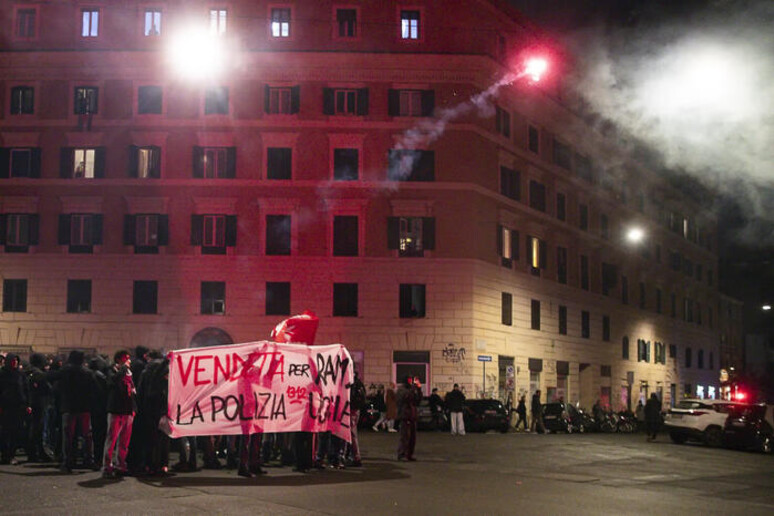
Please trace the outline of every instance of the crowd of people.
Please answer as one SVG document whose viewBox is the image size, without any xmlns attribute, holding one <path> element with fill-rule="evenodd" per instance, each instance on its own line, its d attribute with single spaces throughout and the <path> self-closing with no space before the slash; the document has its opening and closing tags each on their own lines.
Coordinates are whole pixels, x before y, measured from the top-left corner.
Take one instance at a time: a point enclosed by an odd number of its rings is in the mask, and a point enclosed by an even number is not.
<svg viewBox="0 0 774 516">
<path fill-rule="evenodd" d="M 316 434 L 300 432 L 235 436 L 199 436 L 171 440 L 160 427 L 167 410 L 169 363 L 161 352 L 138 346 L 133 355 L 127 350 L 118 350 L 110 360 L 100 355 L 86 357 L 82 351 L 72 350 L 66 358 L 32 353 L 26 363 L 16 354 L 0 355 L 0 464 L 18 464 L 17 454 L 23 447 L 28 462 L 57 463 L 62 473 L 70 473 L 76 468 L 101 469 L 104 477 L 112 478 L 130 475 L 167 475 L 170 471 L 189 472 L 201 469 L 236 469 L 241 476 L 251 477 L 265 473 L 261 466 L 274 462 L 306 472 L 312 469 L 360 467 L 362 463 L 357 435 L 359 413 L 366 403 L 365 389 L 357 374 L 350 390 L 351 444 L 329 432 Z M 170 466 L 170 449 L 177 447 L 180 461 Z"/>
</svg>

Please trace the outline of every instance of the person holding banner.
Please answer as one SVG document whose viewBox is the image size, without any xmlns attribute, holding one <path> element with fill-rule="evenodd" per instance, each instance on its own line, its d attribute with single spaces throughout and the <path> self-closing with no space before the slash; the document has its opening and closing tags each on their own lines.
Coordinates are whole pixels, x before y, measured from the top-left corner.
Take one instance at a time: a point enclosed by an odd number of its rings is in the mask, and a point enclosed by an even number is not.
<svg viewBox="0 0 774 516">
<path fill-rule="evenodd" d="M 409 461 L 416 461 L 414 454 L 415 450 L 417 427 L 417 407 L 422 398 L 421 385 L 419 379 L 408 376 L 404 384 L 399 387 L 397 394 L 397 402 L 398 418 L 400 422 L 400 440 L 397 455 L 398 460 L 405 459 Z"/>
</svg>

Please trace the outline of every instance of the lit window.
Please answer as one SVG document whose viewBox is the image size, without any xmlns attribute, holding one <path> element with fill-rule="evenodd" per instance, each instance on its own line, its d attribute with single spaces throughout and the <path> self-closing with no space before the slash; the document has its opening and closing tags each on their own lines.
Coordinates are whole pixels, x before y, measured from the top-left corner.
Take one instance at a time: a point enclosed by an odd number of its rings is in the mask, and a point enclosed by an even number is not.
<svg viewBox="0 0 774 516">
<path fill-rule="evenodd" d="M 271 31 L 272 37 L 279 38 L 286 38 L 290 37 L 291 10 L 288 8 L 273 8 L 271 11 Z"/>
<path fill-rule="evenodd" d="M 151 146 L 152 147 L 142 147 L 136 148 L 136 152 L 137 166 L 135 172 L 137 178 L 156 178 L 160 177 L 160 170 L 161 152 L 160 148 Z"/>
<path fill-rule="evenodd" d="M 78 178 L 95 178 L 96 149 L 87 148 L 78 148 L 73 150 L 73 177 Z"/>
<path fill-rule="evenodd" d="M 142 247 L 152 247 L 158 245 L 158 224 L 159 220 L 157 215 L 151 215 L 135 215 L 135 245 Z"/>
<path fill-rule="evenodd" d="M 84 9 L 81 11 L 82 15 L 82 26 L 81 37 L 97 37 L 99 34 L 99 9 Z"/>
<path fill-rule="evenodd" d="M 145 9 L 144 18 L 144 36 L 157 36 L 161 34 L 161 19 L 162 13 L 160 9 L 154 8 Z"/>
<path fill-rule="evenodd" d="M 407 39 L 416 40 L 420 38 L 420 12 L 413 10 L 401 10 L 401 39 Z"/>
<path fill-rule="evenodd" d="M 224 216 L 218 215 L 204 215 L 203 220 L 202 247 L 215 247 L 219 248 L 225 246 L 225 230 L 226 220 Z"/>
<path fill-rule="evenodd" d="M 197 147 L 194 148 L 194 164 L 193 177 L 198 178 L 234 178 L 236 173 L 236 147 Z"/>
<path fill-rule="evenodd" d="M 37 11 L 33 8 L 25 8 L 16 10 L 15 37 L 21 39 L 34 39 L 36 36 L 36 21 Z"/>
<path fill-rule="evenodd" d="M 227 10 L 223 9 L 210 9 L 210 32 L 212 35 L 216 35 L 220 36 L 226 33 L 227 25 Z"/>
</svg>

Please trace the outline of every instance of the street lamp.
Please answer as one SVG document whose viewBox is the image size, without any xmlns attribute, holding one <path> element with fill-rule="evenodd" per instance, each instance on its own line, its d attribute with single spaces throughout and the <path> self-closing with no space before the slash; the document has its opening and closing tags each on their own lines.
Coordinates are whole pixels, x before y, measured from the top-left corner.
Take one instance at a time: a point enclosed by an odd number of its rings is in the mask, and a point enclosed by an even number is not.
<svg viewBox="0 0 774 516">
<path fill-rule="evenodd" d="M 633 244 L 638 244 L 642 242 L 645 237 L 645 233 L 643 229 L 639 227 L 632 227 L 627 231 L 626 236 L 627 241 Z"/>
<path fill-rule="evenodd" d="M 770 311 L 772 307 L 771 306 L 770 304 L 765 304 L 760 308 L 764 311 Z"/>
<path fill-rule="evenodd" d="M 215 78 L 222 72 L 228 53 L 223 42 L 223 37 L 213 33 L 202 26 L 191 25 L 182 29 L 172 36 L 167 51 L 170 67 L 187 80 L 194 81 Z"/>
</svg>

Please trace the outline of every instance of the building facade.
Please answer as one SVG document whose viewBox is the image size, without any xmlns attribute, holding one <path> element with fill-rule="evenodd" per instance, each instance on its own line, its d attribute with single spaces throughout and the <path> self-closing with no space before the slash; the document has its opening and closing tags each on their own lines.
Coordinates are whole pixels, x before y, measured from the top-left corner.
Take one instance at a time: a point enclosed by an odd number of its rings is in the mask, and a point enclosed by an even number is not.
<svg viewBox="0 0 774 516">
<path fill-rule="evenodd" d="M 388 383 L 411 373 L 443 391 L 460 382 L 469 396 L 507 397 L 542 389 L 544 399 L 562 398 L 589 407 L 598 399 L 618 409 L 656 392 L 668 402 L 684 395 L 715 396 L 720 366 L 715 222 L 695 201 L 626 153 L 618 141 L 588 124 L 561 102 L 560 52 L 533 25 L 499 1 L 328 2 L 323 0 L 202 2 L 30 2 L 1 0 L 0 21 L 0 272 L 3 282 L 0 349 L 60 353 L 74 348 L 103 353 L 140 344 L 163 350 L 264 339 L 284 317 L 309 309 L 321 317 L 317 343 L 341 342 L 350 349 L 367 383 Z M 548 49 L 555 60 L 553 72 L 537 85 L 517 75 L 524 56 Z M 636 224 L 646 236 L 636 245 L 623 237 Z M 183 33 L 201 34 L 175 47 Z"/>
</svg>

